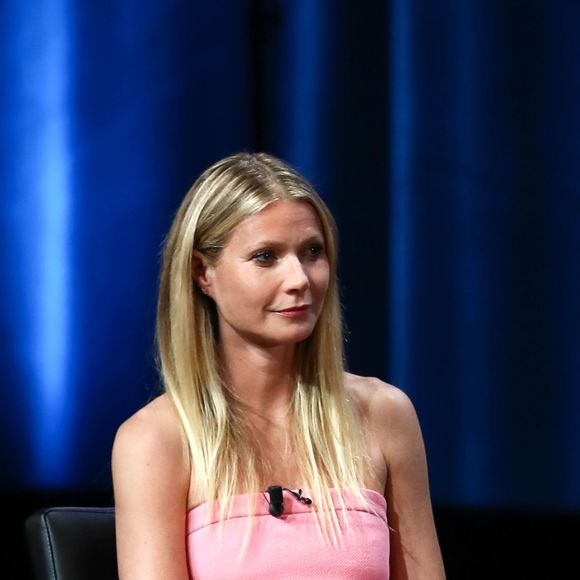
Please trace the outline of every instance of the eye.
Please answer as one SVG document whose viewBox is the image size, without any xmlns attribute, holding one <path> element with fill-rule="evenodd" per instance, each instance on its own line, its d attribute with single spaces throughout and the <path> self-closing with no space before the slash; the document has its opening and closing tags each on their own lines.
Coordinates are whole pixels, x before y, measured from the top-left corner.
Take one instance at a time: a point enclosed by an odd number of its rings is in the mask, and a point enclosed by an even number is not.
<svg viewBox="0 0 580 580">
<path fill-rule="evenodd" d="M 308 247 L 307 252 L 307 254 L 308 258 L 312 259 L 316 259 L 317 258 L 324 253 L 324 248 L 322 244 L 312 244 Z"/>
<path fill-rule="evenodd" d="M 262 265 L 267 265 L 271 263 L 275 260 L 275 254 L 270 250 L 262 250 L 252 255 L 252 260 Z"/>
</svg>

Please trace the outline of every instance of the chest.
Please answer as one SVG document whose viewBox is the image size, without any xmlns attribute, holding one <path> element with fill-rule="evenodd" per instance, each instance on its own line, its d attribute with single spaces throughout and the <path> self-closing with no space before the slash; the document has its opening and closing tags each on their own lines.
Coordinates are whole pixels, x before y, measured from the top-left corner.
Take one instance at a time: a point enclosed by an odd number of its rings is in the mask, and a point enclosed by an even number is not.
<svg viewBox="0 0 580 580">
<path fill-rule="evenodd" d="M 282 432 L 275 433 L 271 432 L 258 438 L 256 442 L 256 451 L 258 455 L 260 489 L 264 490 L 273 485 L 279 485 L 291 489 L 298 489 L 306 487 L 300 473 L 300 453 L 304 453 L 299 441 L 292 442 L 291 436 Z M 363 425 L 363 439 L 368 460 L 365 466 L 363 480 L 364 487 L 383 494 L 386 487 L 387 475 L 387 466 L 381 446 L 368 425 Z M 198 498 L 190 494 L 189 505 L 196 505 L 206 498 Z M 192 475 L 190 487 L 191 493 L 195 488 L 195 482 Z"/>
<path fill-rule="evenodd" d="M 306 453 L 302 449 L 299 441 L 292 445 L 287 438 L 274 438 L 265 441 L 260 448 L 263 482 L 265 488 L 271 485 L 280 485 L 294 489 L 304 487 L 304 483 L 301 477 L 299 465 L 300 461 L 299 453 Z M 383 494 L 386 486 L 387 476 L 387 466 L 383 451 L 378 438 L 373 435 L 373 430 L 365 428 L 363 432 L 363 437 L 367 461 L 364 468 L 363 478 L 365 487 Z"/>
</svg>

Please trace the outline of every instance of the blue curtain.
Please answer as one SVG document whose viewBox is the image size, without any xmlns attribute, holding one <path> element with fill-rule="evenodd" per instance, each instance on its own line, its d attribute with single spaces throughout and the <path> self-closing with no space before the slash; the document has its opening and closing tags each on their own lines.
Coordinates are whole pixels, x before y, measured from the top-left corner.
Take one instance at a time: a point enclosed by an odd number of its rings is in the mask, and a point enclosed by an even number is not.
<svg viewBox="0 0 580 580">
<path fill-rule="evenodd" d="M 251 138 L 251 58 L 246 5 L 235 1 L 204 5 L 181 1 L 145 2 L 118 0 L 93 3 L 58 0 L 25 1 L 9 0 L 2 3 L 1 30 L 2 86 L 0 108 L 2 258 L 2 355 L 2 441 L 16 441 L 3 449 L 3 484 L 53 487 L 106 484 L 111 441 L 115 426 L 149 396 L 156 383 L 152 360 L 155 293 L 160 247 L 178 202 L 196 176 L 209 162 L 248 145 Z"/>
<path fill-rule="evenodd" d="M 393 381 L 408 389 L 421 412 L 433 466 L 432 482 L 438 502 L 538 506 L 579 506 L 580 437 L 574 425 L 580 406 L 580 344 L 578 326 L 580 311 L 580 178 L 580 121 L 576 110 L 580 95 L 580 71 L 577 65 L 580 13 L 577 5 L 564 2 L 440 2 L 392 2 L 390 29 L 390 158 L 391 162 L 389 240 L 391 302 L 389 369 Z"/>
<path fill-rule="evenodd" d="M 152 360 L 154 309 L 160 246 L 180 199 L 200 170 L 216 159 L 239 149 L 264 149 L 284 157 L 310 178 L 334 211 L 341 234 L 340 278 L 347 329 L 348 365 L 356 373 L 376 375 L 408 392 L 416 405 L 426 440 L 433 498 L 437 505 L 580 506 L 580 461 L 575 420 L 580 410 L 580 264 L 579 140 L 580 71 L 577 66 L 580 7 L 564 2 L 428 2 L 420 0 L 360 3 L 324 0 L 261 0 L 206 3 L 117 0 L 89 4 L 72 0 L 6 1 L 0 6 L 0 121 L 0 248 L 3 260 L 0 311 L 2 389 L 0 393 L 3 487 L 109 486 L 109 453 L 116 426 L 154 393 L 156 378 Z"/>
</svg>

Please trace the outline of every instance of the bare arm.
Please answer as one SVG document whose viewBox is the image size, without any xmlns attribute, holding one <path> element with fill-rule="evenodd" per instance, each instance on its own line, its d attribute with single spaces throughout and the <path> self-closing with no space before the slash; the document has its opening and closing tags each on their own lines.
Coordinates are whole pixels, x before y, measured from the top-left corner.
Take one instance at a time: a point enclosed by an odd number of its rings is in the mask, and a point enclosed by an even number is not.
<svg viewBox="0 0 580 580">
<path fill-rule="evenodd" d="M 389 523 L 391 530 L 391 580 L 441 580 L 445 578 L 443 563 L 434 522 L 428 482 L 428 474 L 424 444 L 418 419 L 412 402 L 402 391 L 390 385 L 384 385 L 378 392 L 376 410 L 382 415 L 383 429 L 381 429 L 383 441 L 382 447 L 387 465 L 387 481 L 385 495 L 387 500 Z"/>
<path fill-rule="evenodd" d="M 148 405 L 129 419 L 118 429 L 113 446 L 112 466 L 116 513 L 117 552 L 120 580 L 188 580 L 185 533 L 189 471 L 177 419 L 164 396 Z"/>
</svg>

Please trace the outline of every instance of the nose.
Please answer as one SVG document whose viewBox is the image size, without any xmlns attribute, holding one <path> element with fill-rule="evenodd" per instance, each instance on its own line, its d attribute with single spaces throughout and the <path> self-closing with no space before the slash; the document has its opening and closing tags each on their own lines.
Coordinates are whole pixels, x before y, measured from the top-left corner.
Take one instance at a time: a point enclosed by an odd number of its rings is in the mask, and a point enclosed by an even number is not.
<svg viewBox="0 0 580 580">
<path fill-rule="evenodd" d="M 303 263 L 301 261 L 297 256 L 287 256 L 287 262 L 284 274 L 286 290 L 292 292 L 304 292 L 310 285 L 310 281 Z"/>
</svg>

